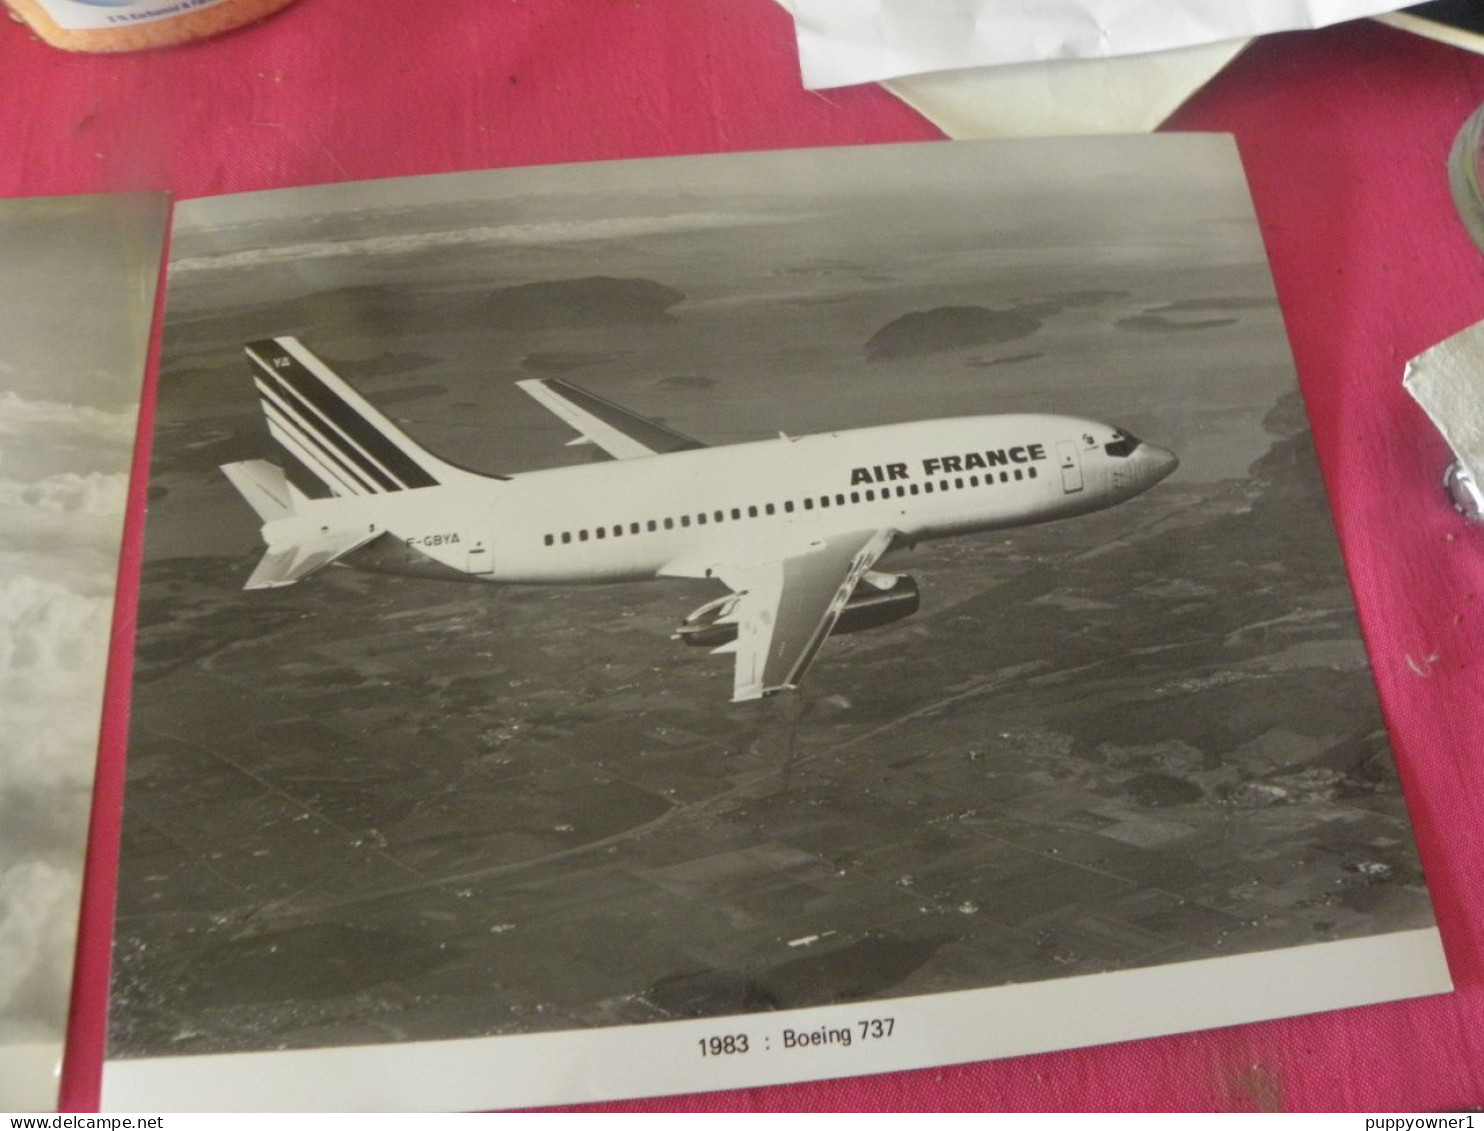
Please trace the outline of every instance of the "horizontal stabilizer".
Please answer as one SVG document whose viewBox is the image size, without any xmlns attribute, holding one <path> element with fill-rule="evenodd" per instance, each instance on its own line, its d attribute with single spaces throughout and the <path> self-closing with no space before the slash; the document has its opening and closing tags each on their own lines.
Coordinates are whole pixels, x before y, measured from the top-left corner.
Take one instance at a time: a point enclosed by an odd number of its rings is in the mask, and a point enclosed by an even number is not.
<svg viewBox="0 0 1484 1131">
<path fill-rule="evenodd" d="M 252 460 L 224 465 L 220 468 L 264 523 L 292 515 L 295 509 L 291 488 L 282 470 L 266 460 Z"/>
<path fill-rule="evenodd" d="M 271 545 L 243 588 L 250 589 L 281 587 L 297 582 L 376 537 L 375 532 L 364 529 L 348 533 L 329 533 L 281 547 Z"/>
</svg>

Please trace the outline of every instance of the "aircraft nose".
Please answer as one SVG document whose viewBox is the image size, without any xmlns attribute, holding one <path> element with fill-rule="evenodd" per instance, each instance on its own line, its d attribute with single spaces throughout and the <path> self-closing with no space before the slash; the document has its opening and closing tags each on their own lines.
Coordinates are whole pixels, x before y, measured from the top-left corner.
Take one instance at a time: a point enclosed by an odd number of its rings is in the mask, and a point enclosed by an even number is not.
<svg viewBox="0 0 1484 1131">
<path fill-rule="evenodd" d="M 1144 487 L 1150 487 L 1172 474 L 1179 465 L 1179 460 L 1175 453 L 1160 446 L 1143 442 L 1135 453 L 1135 457 L 1139 459 L 1140 475 Z"/>
</svg>

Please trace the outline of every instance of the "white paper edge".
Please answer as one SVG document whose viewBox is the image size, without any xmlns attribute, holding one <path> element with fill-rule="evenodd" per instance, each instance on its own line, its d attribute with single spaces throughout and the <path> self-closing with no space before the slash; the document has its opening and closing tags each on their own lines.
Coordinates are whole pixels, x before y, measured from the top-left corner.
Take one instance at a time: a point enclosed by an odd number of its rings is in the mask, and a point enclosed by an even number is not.
<svg viewBox="0 0 1484 1131">
<path fill-rule="evenodd" d="M 13 1042 L 0 1044 L 0 1100 L 6 1109 L 18 1111 L 47 1112 L 55 1110 L 58 1100 L 62 1055 L 61 1043 L 53 1041 Z"/>
<path fill-rule="evenodd" d="M 1384 935 L 1029 984 L 744 1016 L 539 1034 L 385 1045 L 109 1061 L 103 1070 L 103 1112 L 151 1111 L 368 1111 L 512 1108 L 743 1087 L 943 1065 L 1182 1032 L 1444 992 L 1452 988 L 1436 927 Z M 891 1038 L 784 1051 L 782 1032 L 847 1026 L 857 1035 L 859 1022 L 873 1018 L 894 1020 Z M 727 1034 L 747 1034 L 748 1053 L 702 1058 L 698 1041 Z"/>
</svg>

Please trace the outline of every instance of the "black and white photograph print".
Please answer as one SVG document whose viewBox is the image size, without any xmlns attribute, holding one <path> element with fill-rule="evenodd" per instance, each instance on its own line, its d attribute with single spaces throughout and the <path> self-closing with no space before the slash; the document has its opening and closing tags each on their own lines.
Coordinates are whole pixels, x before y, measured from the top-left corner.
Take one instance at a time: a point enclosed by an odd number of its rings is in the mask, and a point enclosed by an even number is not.
<svg viewBox="0 0 1484 1131">
<path fill-rule="evenodd" d="M 793 1078 L 768 1016 L 1092 977 L 1397 936 L 1436 957 L 1432 918 L 1245 182 L 1230 138 L 1168 136 L 807 151 L 546 168 L 322 187 L 190 202 L 177 209 L 141 593 L 110 1029 L 115 1080 L 137 1062 L 240 1064 L 232 1055 L 612 1030 L 643 1042 L 675 1022 L 752 1018 L 749 1080 Z M 1445 976 L 1388 959 L 1381 970 L 1358 963 L 1335 1005 L 1446 988 Z M 695 1065 L 674 1087 L 708 1087 L 706 1034 L 747 1034 L 734 1019 L 662 1054 Z M 1169 1031 L 1156 994 L 1129 1033 Z M 1258 1017 L 1238 982 L 1221 1019 Z M 577 1098 L 502 1091 L 489 1104 Z M 1061 1046 L 1094 1040 L 1069 1016 Z"/>
<path fill-rule="evenodd" d="M 124 513 L 166 217 L 163 197 L 123 195 L 0 200 L 0 718 L 5 721 L 0 750 L 0 1111 L 54 1110 L 68 1012 L 83 870 Z"/>
</svg>

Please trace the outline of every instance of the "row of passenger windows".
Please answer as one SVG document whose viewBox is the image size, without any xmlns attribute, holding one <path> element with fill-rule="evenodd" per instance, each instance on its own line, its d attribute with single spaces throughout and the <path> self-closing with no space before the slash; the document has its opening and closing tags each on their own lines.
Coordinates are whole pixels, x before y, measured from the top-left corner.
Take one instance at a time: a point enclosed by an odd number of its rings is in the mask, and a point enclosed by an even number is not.
<svg viewBox="0 0 1484 1131">
<path fill-rule="evenodd" d="M 654 532 L 744 519 L 795 513 L 800 508 L 805 511 L 822 510 L 867 502 L 927 494 L 981 486 L 981 476 L 972 475 L 967 477 L 943 478 L 938 483 L 902 484 L 804 498 L 798 506 L 792 501 L 786 501 L 779 506 L 772 503 L 705 512 L 629 523 L 544 535 L 544 545 L 566 544 Z M 1037 468 L 1031 466 L 998 472 L 998 483 L 1037 477 Z M 997 481 L 991 472 L 983 477 L 982 484 L 989 487 Z"/>
</svg>

